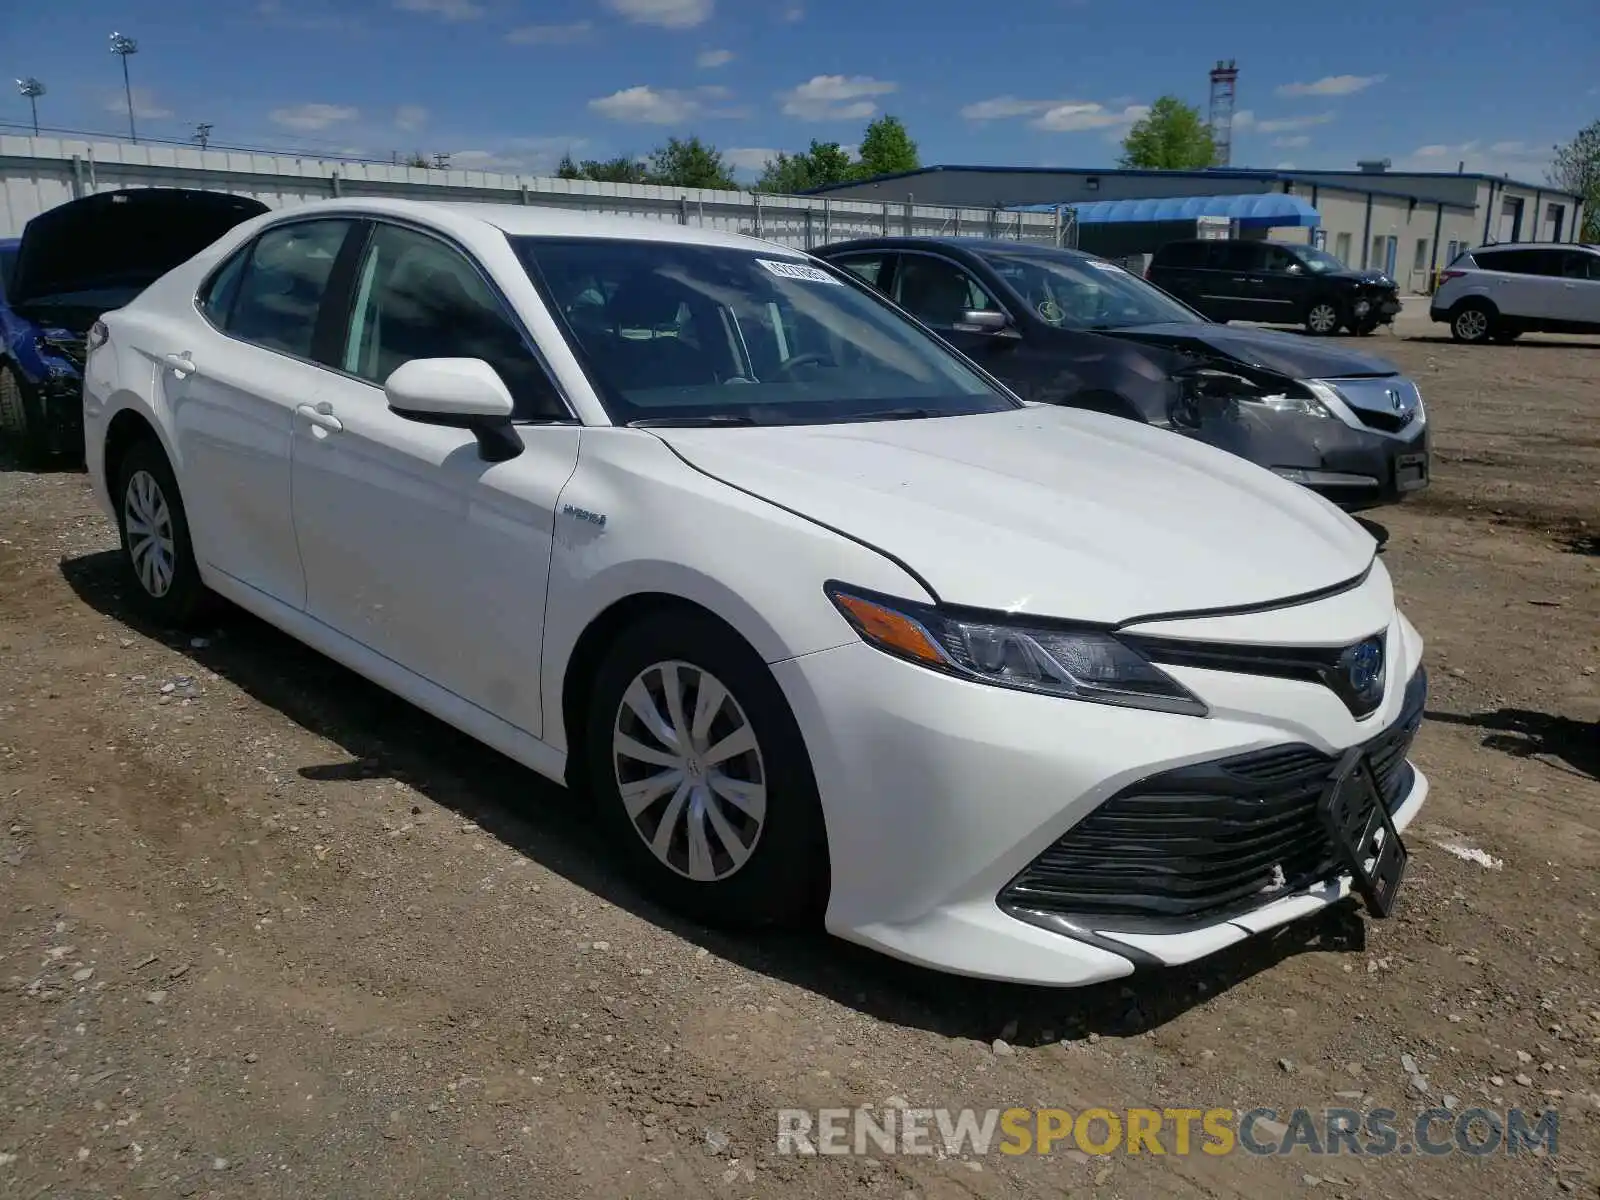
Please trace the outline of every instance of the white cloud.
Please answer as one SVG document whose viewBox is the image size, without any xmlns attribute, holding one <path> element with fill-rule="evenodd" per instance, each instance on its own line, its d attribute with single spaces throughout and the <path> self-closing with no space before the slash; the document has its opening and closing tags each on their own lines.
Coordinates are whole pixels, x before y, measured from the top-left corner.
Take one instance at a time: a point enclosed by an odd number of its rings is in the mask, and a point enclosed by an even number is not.
<svg viewBox="0 0 1600 1200">
<path fill-rule="evenodd" d="M 1261 120 L 1256 120 L 1253 127 L 1260 132 L 1268 133 L 1292 132 L 1331 123 L 1335 118 L 1334 113 L 1329 112 L 1302 117 Z"/>
<path fill-rule="evenodd" d="M 828 120 L 837 119 L 858 120 L 874 116 L 878 110 L 873 97 L 890 94 L 897 90 L 897 84 L 865 76 L 819 75 L 778 96 L 783 102 L 782 111 L 787 115 L 809 120 Z"/>
<path fill-rule="evenodd" d="M 635 23 L 657 26 L 670 29 L 687 29 L 700 25 L 711 16 L 715 0 L 605 0 L 606 7 Z"/>
<path fill-rule="evenodd" d="M 353 107 L 318 103 L 306 103 L 290 107 L 271 110 L 268 118 L 275 124 L 288 128 L 304 131 L 321 130 L 338 123 L 356 119 L 359 115 L 359 110 Z"/>
<path fill-rule="evenodd" d="M 732 61 L 735 57 L 734 53 L 725 49 L 707 49 L 696 56 L 696 66 L 703 69 L 714 69 L 725 65 Z"/>
<path fill-rule="evenodd" d="M 1474 139 L 1460 143 L 1448 144 L 1436 143 L 1419 146 L 1409 154 L 1397 157 L 1391 170 L 1454 171 L 1459 162 L 1467 172 L 1508 176 L 1535 181 L 1542 180 L 1551 156 L 1550 151 L 1528 142 L 1517 140 L 1503 140 L 1485 146 L 1481 141 Z"/>
<path fill-rule="evenodd" d="M 733 148 L 722 151 L 723 158 L 735 169 L 759 174 L 768 161 L 776 158 L 778 151 L 770 148 Z"/>
<path fill-rule="evenodd" d="M 588 107 L 597 114 L 619 122 L 667 125 L 680 124 L 699 116 L 714 118 L 742 118 L 750 115 L 749 109 L 741 107 L 707 107 L 706 101 L 729 100 L 733 94 L 729 89 L 719 86 L 706 86 L 689 91 L 658 89 L 641 85 L 622 90 L 588 102 Z"/>
<path fill-rule="evenodd" d="M 265 23 L 280 27 L 306 31 L 360 33 L 366 31 L 363 23 L 359 17 L 314 13 L 292 12 L 286 9 L 281 0 L 260 0 L 256 8 L 256 14 Z"/>
<path fill-rule="evenodd" d="M 458 22 L 474 20 L 484 16 L 485 8 L 473 0 L 395 0 L 395 6 L 401 10 L 415 13 L 434 15 L 448 22 Z"/>
<path fill-rule="evenodd" d="M 1254 110 L 1244 109 L 1235 111 L 1233 118 L 1233 128 L 1236 132 L 1249 130 L 1255 126 L 1256 118 Z"/>
<path fill-rule="evenodd" d="M 784 9 L 781 15 L 782 20 L 789 23 L 793 23 L 801 21 L 805 15 L 805 8 L 799 4 L 791 4 Z"/>
<path fill-rule="evenodd" d="M 1282 161 L 1275 164 L 1274 169 L 1282 171 L 1292 170 L 1296 168 L 1296 164 L 1292 161 Z"/>
<path fill-rule="evenodd" d="M 412 104 L 398 106 L 395 112 L 394 123 L 397 128 L 404 131 L 416 131 L 426 124 L 429 114 L 428 110 L 423 106 Z"/>
<path fill-rule="evenodd" d="M 571 45 L 587 40 L 593 32 L 593 23 L 587 20 L 561 24 L 537 24 L 518 27 L 507 32 L 504 40 L 509 43 L 523 45 Z"/>
<path fill-rule="evenodd" d="M 959 111 L 962 117 L 971 121 L 991 121 L 1041 113 L 1068 102 L 1060 100 L 1031 100 L 1023 99 L 1007 94 L 966 105 Z"/>
<path fill-rule="evenodd" d="M 155 120 L 173 117 L 173 111 L 160 105 L 156 100 L 153 91 L 135 86 L 132 91 L 133 115 L 138 120 Z M 107 101 L 106 108 L 107 112 L 126 118 L 128 114 L 128 101 L 125 93 L 119 91 Z"/>
<path fill-rule="evenodd" d="M 1117 129 L 1130 126 L 1150 113 L 1147 105 L 1129 105 L 1119 110 L 1091 102 L 1068 102 L 1048 109 L 1031 122 L 1033 127 L 1050 132 L 1076 132 L 1098 129 Z"/>
<path fill-rule="evenodd" d="M 1272 142 L 1272 146 L 1283 148 L 1302 148 L 1308 146 L 1312 140 L 1308 135 L 1301 134 L 1275 138 Z"/>
<path fill-rule="evenodd" d="M 1321 96 L 1342 96 L 1359 92 L 1384 81 L 1387 77 L 1383 75 L 1363 76 L 1346 74 L 1325 77 L 1308 83 L 1297 82 L 1280 86 L 1276 90 L 1277 94 L 1286 97 Z"/>
</svg>

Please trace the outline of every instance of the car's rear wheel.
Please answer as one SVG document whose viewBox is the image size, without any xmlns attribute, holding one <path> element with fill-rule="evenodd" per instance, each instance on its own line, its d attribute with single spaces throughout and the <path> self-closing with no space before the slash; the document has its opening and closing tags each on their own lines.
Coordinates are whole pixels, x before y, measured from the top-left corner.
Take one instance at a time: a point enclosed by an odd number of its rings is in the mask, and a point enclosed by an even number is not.
<svg viewBox="0 0 1600 1200">
<path fill-rule="evenodd" d="M 1324 299 L 1313 302 L 1306 312 L 1305 325 L 1308 332 L 1315 336 L 1328 336 L 1335 333 L 1343 321 L 1343 316 L 1337 303 L 1331 300 Z"/>
<path fill-rule="evenodd" d="M 19 459 L 24 466 L 38 465 L 46 456 L 46 446 L 38 414 L 33 408 L 13 367 L 8 364 L 0 364 L 0 434 L 13 444 Z"/>
<path fill-rule="evenodd" d="M 180 628 L 191 624 L 204 612 L 210 595 L 199 576 L 182 499 L 173 471 L 160 445 L 148 437 L 129 446 L 118 467 L 112 493 L 118 516 L 122 551 L 132 586 L 131 601 L 148 616 L 161 624 Z"/>
<path fill-rule="evenodd" d="M 816 786 L 802 736 L 779 687 L 758 655 L 710 615 L 677 609 L 649 617 L 621 633 L 597 674 L 588 718 L 585 751 L 593 796 L 618 848 L 644 887 L 662 902 L 709 924 L 739 926 L 801 922 L 815 917 L 825 902 L 828 878 L 826 839 Z"/>
<path fill-rule="evenodd" d="M 1489 306 L 1481 302 L 1469 301 L 1459 306 L 1452 316 L 1450 326 L 1452 337 L 1457 341 L 1473 344 L 1483 343 L 1488 340 L 1494 331 L 1495 314 Z"/>
</svg>

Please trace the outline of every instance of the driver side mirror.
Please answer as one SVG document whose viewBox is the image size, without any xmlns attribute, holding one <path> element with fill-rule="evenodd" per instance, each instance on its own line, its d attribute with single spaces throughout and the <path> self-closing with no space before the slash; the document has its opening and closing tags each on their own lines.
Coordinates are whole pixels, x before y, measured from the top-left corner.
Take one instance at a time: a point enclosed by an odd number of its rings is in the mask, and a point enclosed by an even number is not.
<svg viewBox="0 0 1600 1200">
<path fill-rule="evenodd" d="M 992 310 L 968 310 L 962 314 L 954 328 L 966 332 L 998 334 L 1010 329 L 1010 318 L 1003 312 Z"/>
<path fill-rule="evenodd" d="M 524 450 L 511 422 L 515 401 L 498 373 L 484 360 L 473 358 L 412 359 L 393 370 L 383 385 L 388 406 L 397 416 L 422 423 L 469 430 L 476 436 L 481 457 L 489 463 L 509 461 Z"/>
</svg>

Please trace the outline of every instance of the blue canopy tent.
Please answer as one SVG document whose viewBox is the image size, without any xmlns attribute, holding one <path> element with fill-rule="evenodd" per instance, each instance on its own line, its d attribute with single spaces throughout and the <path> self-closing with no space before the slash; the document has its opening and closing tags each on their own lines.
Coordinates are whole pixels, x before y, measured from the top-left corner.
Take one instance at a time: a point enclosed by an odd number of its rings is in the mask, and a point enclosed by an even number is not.
<svg viewBox="0 0 1600 1200">
<path fill-rule="evenodd" d="M 1151 252 L 1166 242 L 1196 236 L 1198 220 L 1205 218 L 1226 220 L 1243 235 L 1265 236 L 1268 229 L 1287 227 L 1319 227 L 1321 216 L 1304 198 L 1275 191 L 1266 193 L 1091 201 L 1054 205 L 1015 206 L 1021 211 L 1055 211 L 1058 207 L 1072 212 L 1076 219 L 1078 248 L 1114 259 Z"/>
</svg>

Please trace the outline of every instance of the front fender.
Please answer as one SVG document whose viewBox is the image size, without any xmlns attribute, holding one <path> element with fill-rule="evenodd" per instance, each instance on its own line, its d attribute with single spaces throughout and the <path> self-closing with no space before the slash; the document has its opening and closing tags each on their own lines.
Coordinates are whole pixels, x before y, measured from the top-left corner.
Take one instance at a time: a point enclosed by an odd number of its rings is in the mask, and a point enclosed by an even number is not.
<svg viewBox="0 0 1600 1200">
<path fill-rule="evenodd" d="M 857 637 L 822 592 L 830 578 L 907 598 L 931 599 L 913 577 L 876 550 L 712 478 L 689 465 L 652 433 L 626 428 L 585 428 L 577 468 L 559 499 L 547 602 L 541 676 L 545 741 L 568 750 L 561 713 L 564 683 L 576 644 L 589 624 L 618 602 L 642 594 L 663 594 L 698 604 L 727 622 L 769 664 L 849 643 Z"/>
</svg>

